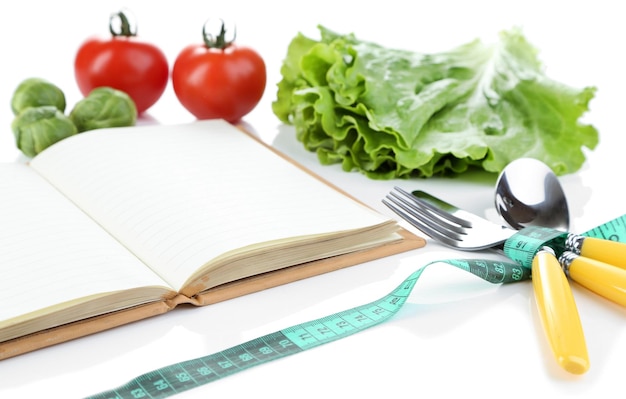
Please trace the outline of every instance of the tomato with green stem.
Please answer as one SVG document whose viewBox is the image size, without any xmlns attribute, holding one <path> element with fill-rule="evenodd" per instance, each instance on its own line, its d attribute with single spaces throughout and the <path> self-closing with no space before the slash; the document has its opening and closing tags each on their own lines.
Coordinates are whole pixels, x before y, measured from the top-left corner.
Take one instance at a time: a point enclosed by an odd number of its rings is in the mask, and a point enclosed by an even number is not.
<svg viewBox="0 0 626 399">
<path fill-rule="evenodd" d="M 74 61 L 75 76 L 79 89 L 85 97 L 94 89 L 98 87 L 110 87 L 124 92 L 130 96 L 135 103 L 138 113 L 142 113 L 156 103 L 162 95 L 167 85 L 169 77 L 169 66 L 165 54 L 155 45 L 138 38 L 136 27 L 133 29 L 127 12 L 121 11 L 111 15 L 108 26 L 112 36 L 106 38 L 94 37 L 87 39 L 79 48 Z M 119 22 L 119 26 L 114 26 L 115 22 Z"/>
<path fill-rule="evenodd" d="M 172 82 L 174 91 L 181 104 L 198 119 L 224 119 L 232 123 L 236 122 L 253 110 L 262 98 L 266 84 L 266 68 L 263 58 L 253 49 L 235 44 L 235 31 L 229 41 L 226 37 L 227 32 L 224 22 L 220 20 L 219 32 L 215 37 L 207 32 L 208 20 L 203 27 L 203 44 L 192 44 L 183 49 L 176 58 L 172 71 Z"/>
</svg>

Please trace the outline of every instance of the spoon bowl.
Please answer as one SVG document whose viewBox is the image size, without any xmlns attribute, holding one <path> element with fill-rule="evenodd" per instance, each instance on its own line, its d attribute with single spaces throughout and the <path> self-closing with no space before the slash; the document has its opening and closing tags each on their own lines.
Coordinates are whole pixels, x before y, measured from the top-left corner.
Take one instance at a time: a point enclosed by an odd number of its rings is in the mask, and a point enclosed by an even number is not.
<svg viewBox="0 0 626 399">
<path fill-rule="evenodd" d="M 539 226 L 552 228 L 565 231 L 569 229 L 570 220 L 568 204 L 562 187 L 556 175 L 544 162 L 531 158 L 519 158 L 508 164 L 501 172 L 496 182 L 495 199 L 495 207 L 500 216 L 513 228 L 518 230 L 530 226 Z"/>
</svg>

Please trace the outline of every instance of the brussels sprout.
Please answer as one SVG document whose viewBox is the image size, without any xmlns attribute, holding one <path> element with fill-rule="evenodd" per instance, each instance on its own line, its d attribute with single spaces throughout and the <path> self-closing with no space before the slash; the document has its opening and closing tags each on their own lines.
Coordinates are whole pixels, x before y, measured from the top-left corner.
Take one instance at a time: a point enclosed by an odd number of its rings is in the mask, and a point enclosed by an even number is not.
<svg viewBox="0 0 626 399">
<path fill-rule="evenodd" d="M 137 110 L 134 102 L 125 92 L 108 87 L 100 87 L 91 91 L 88 96 L 76 103 L 69 116 L 77 128 L 79 132 L 96 129 L 110 127 L 118 127 L 131 126 L 135 124 L 137 117 Z"/>
<path fill-rule="evenodd" d="M 11 107 L 14 115 L 17 115 L 25 109 L 31 107 L 48 106 L 46 105 L 54 106 L 62 112 L 64 112 L 66 107 L 66 100 L 63 91 L 55 85 L 43 79 L 37 78 L 29 78 L 20 83 L 16 89 L 11 100 Z"/>
<path fill-rule="evenodd" d="M 70 119 L 54 106 L 28 107 L 20 113 L 13 121 L 11 126 L 16 140 L 17 147 L 28 157 L 32 157 L 51 145 L 65 138 L 77 134 L 77 129 Z"/>
</svg>

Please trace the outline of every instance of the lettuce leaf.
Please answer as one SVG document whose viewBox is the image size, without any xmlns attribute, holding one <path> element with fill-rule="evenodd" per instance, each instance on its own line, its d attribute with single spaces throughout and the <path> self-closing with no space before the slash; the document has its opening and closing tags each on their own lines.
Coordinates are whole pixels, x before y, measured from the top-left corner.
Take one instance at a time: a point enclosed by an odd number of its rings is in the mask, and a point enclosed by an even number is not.
<svg viewBox="0 0 626 399">
<path fill-rule="evenodd" d="M 543 161 L 559 175 L 578 171 L 586 159 L 583 147 L 593 150 L 598 143 L 598 132 L 593 126 L 580 122 L 596 92 L 596 87 L 573 88 L 550 79 L 544 73 L 535 48 L 527 42 L 519 29 L 501 32 L 497 43 L 488 45 L 477 39 L 446 52 L 426 54 L 390 48 L 359 40 L 352 34 L 340 35 L 320 25 L 321 40 L 314 40 L 299 33 L 291 42 L 282 65 L 276 100 L 272 104 L 273 113 L 284 123 L 294 125 L 297 137 L 308 150 L 316 152 L 322 164 L 340 163 L 345 171 L 358 170 L 374 179 L 460 174 L 473 167 L 498 173 L 512 160 L 522 157 L 532 157 Z"/>
</svg>

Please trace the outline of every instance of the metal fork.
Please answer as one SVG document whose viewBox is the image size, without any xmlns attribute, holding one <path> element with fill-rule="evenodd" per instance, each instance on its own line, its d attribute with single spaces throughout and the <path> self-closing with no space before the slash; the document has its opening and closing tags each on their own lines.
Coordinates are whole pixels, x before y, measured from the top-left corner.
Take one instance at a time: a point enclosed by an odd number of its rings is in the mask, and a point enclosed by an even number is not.
<svg viewBox="0 0 626 399">
<path fill-rule="evenodd" d="M 446 202 L 421 191 L 414 191 L 410 193 L 397 186 L 383 199 L 383 203 L 400 216 L 415 227 L 432 238 L 447 246 L 458 249 L 472 251 L 483 250 L 489 248 L 498 248 L 517 231 L 490 221 L 456 207 Z"/>
<path fill-rule="evenodd" d="M 565 274 L 553 252 L 541 249 L 534 257 L 532 263 L 532 280 L 535 296 L 543 327 L 557 362 L 563 368 L 569 372 L 579 374 L 585 373 L 590 365 L 583 331 L 576 304 Z M 383 200 L 383 203 L 415 227 L 439 242 L 450 247 L 462 250 L 480 250 L 490 248 L 498 248 L 517 231 L 494 223 L 456 207 L 421 191 L 408 192 L 398 187 L 394 188 Z"/>
</svg>

